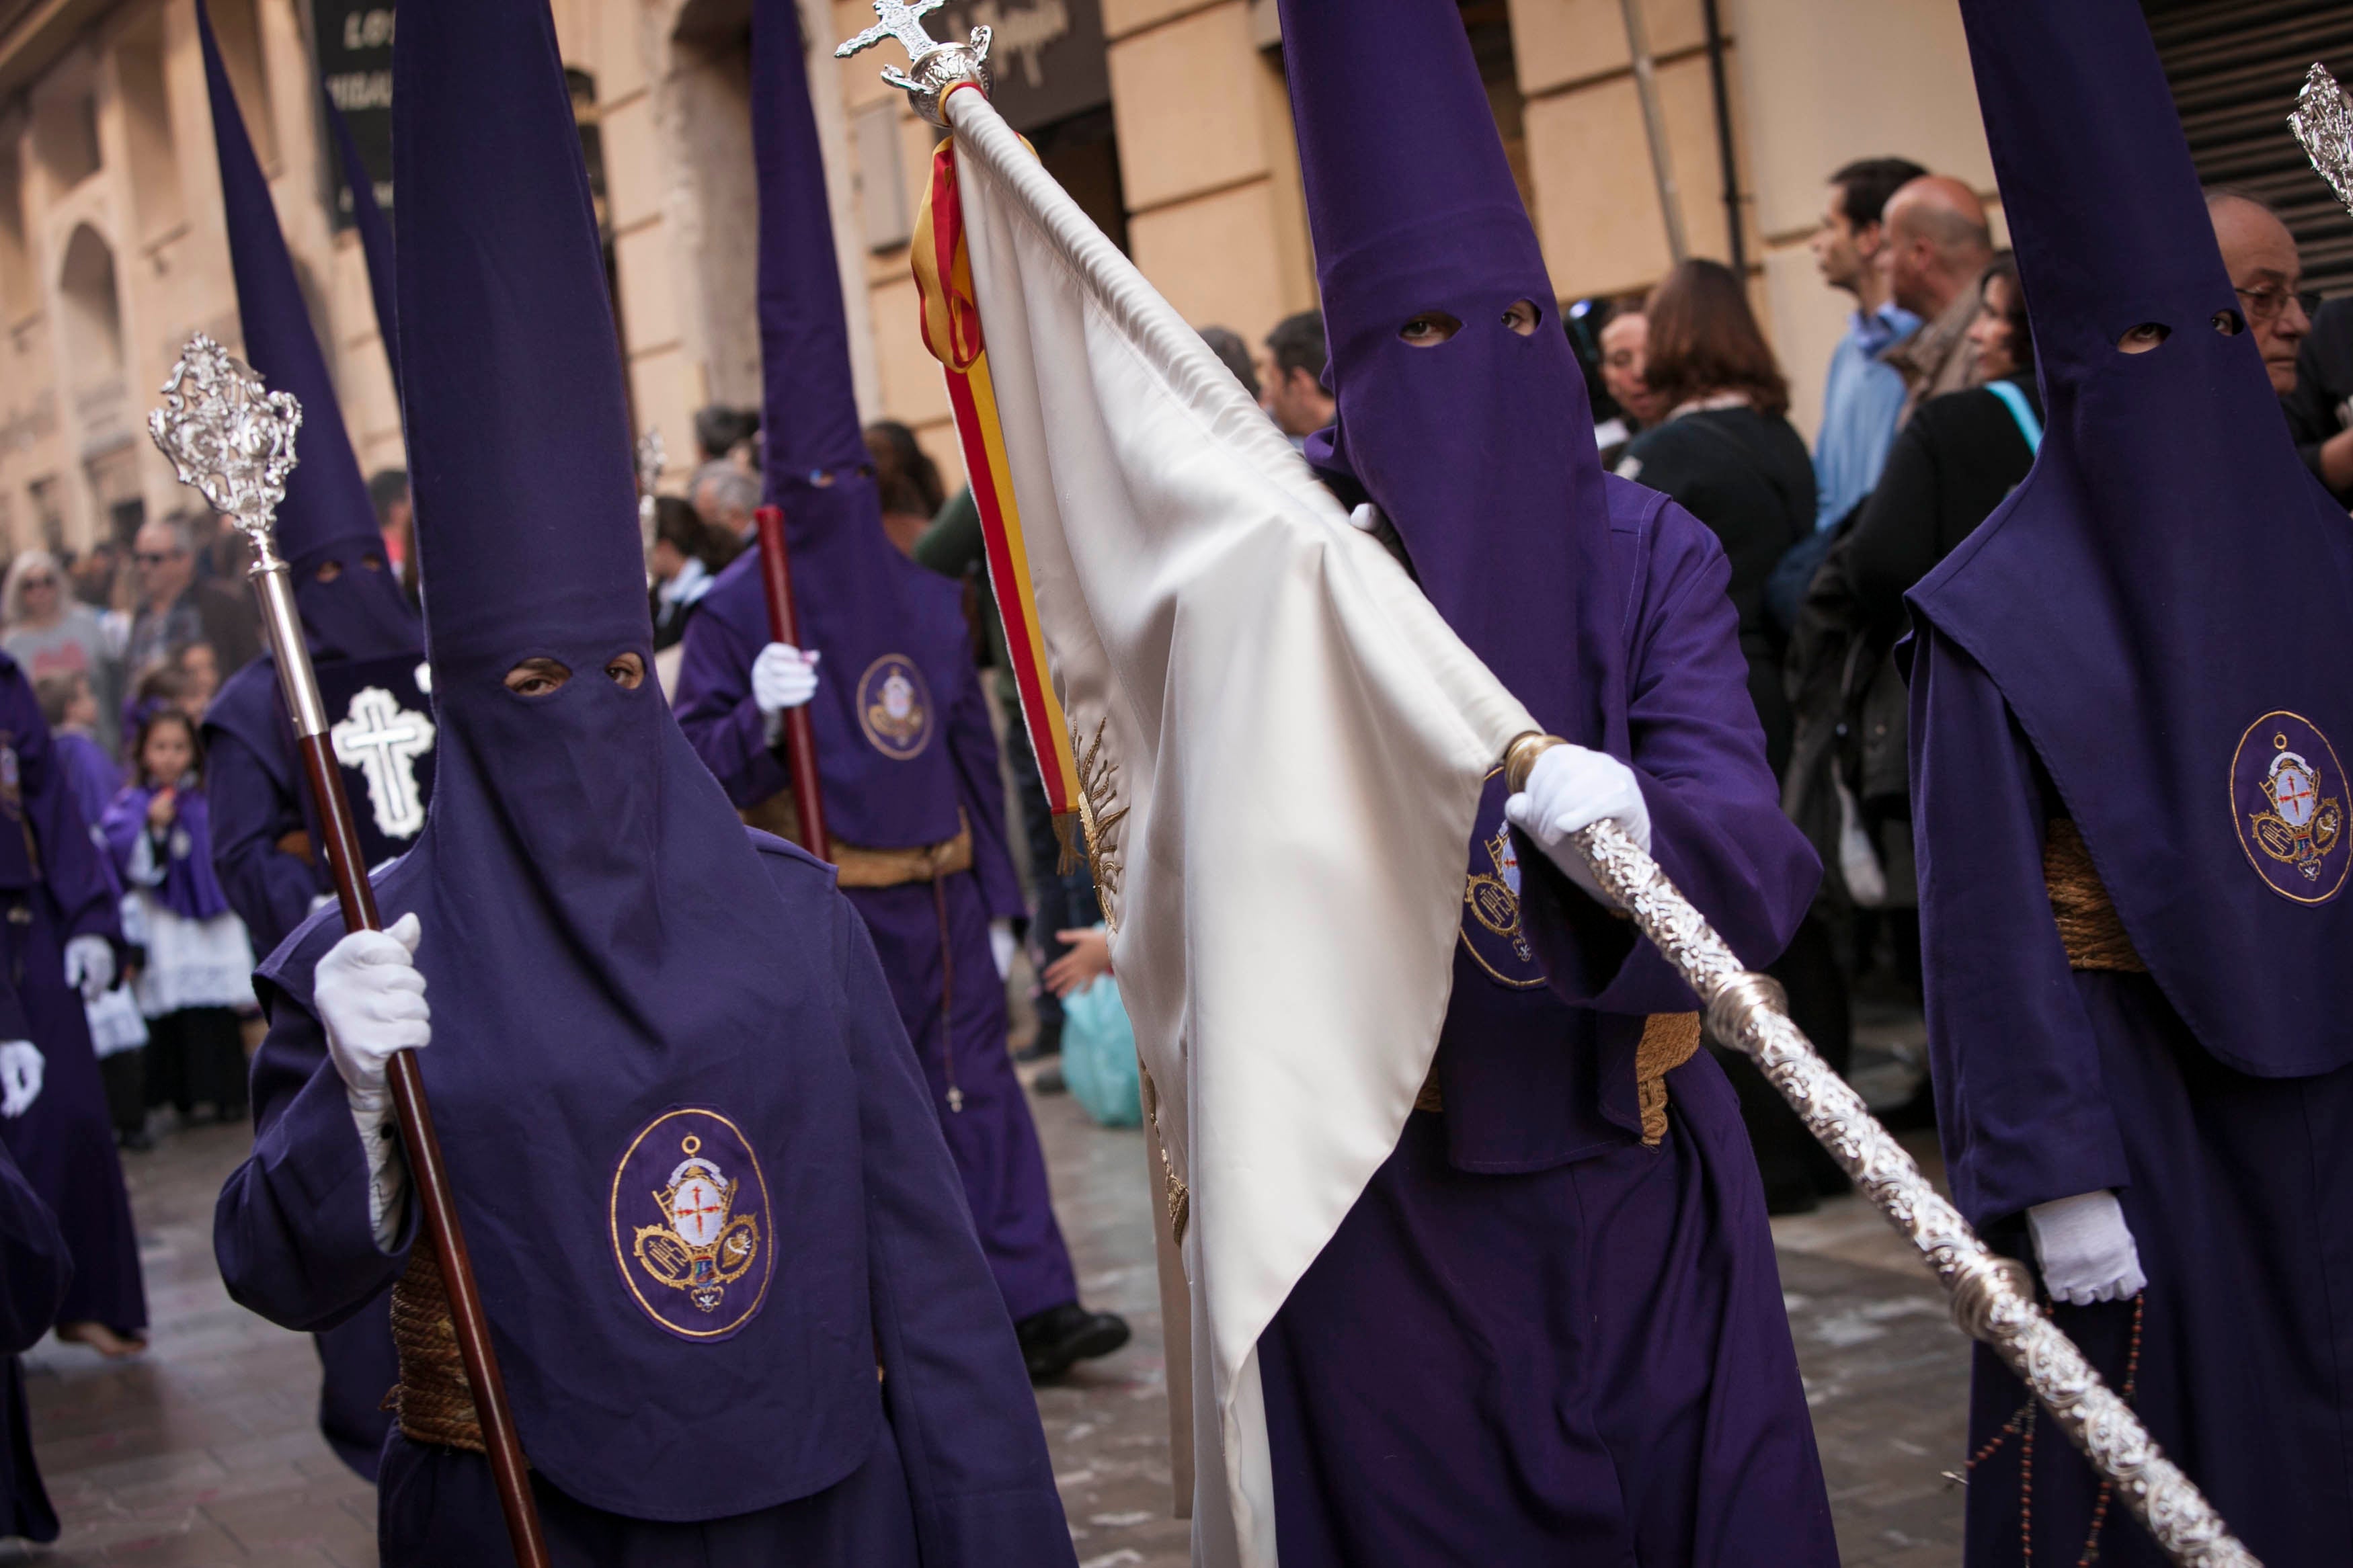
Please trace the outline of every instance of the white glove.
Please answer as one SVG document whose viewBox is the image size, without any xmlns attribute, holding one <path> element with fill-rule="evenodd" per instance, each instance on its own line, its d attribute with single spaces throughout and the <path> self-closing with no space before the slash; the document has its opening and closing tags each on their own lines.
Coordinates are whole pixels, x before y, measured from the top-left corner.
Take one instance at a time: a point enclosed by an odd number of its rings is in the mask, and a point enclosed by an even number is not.
<svg viewBox="0 0 2353 1568">
<path fill-rule="evenodd" d="M 21 1116 L 35 1101 L 42 1091 L 45 1071 L 45 1057 L 29 1040 L 0 1041 L 0 1118 L 13 1119 Z"/>
<path fill-rule="evenodd" d="M 79 989 L 86 1003 L 93 1003 L 111 987 L 116 972 L 112 946 L 105 936 L 84 934 L 70 938 L 65 945 L 63 968 L 65 983 Z"/>
<path fill-rule="evenodd" d="M 989 925 L 989 939 L 995 966 L 1001 981 L 1008 978 L 1018 945 L 1009 919 L 993 919 Z"/>
<path fill-rule="evenodd" d="M 780 733 L 783 713 L 809 702 L 817 688 L 817 667 L 820 655 L 816 651 L 805 652 L 787 644 L 773 642 L 763 647 L 751 668 L 752 695 L 765 721 L 771 745 Z"/>
<path fill-rule="evenodd" d="M 1525 790 L 1508 798 L 1504 809 L 1507 819 L 1528 834 L 1570 879 L 1588 893 L 1606 902 L 1614 902 L 1600 891 L 1585 859 L 1569 842 L 1575 834 L 1598 821 L 1611 820 L 1647 853 L 1651 843 L 1651 822 L 1640 784 L 1631 769 L 1616 758 L 1570 743 L 1560 743 L 1543 751 L 1531 769 Z"/>
<path fill-rule="evenodd" d="M 2134 1239 L 2114 1192 L 2105 1189 L 2034 1205 L 2027 1211 L 2029 1229 L 2046 1288 L 2054 1300 L 2078 1306 L 2132 1298 L 2147 1287 Z"/>
<path fill-rule="evenodd" d="M 398 1232 L 408 1174 L 396 1134 L 386 1067 L 395 1052 L 427 1047 L 431 1037 L 425 978 L 413 963 L 421 927 L 413 911 L 383 931 L 355 931 L 341 939 L 318 963 L 312 994 L 332 1062 L 343 1080 L 369 1166 L 371 1225 L 379 1247 L 388 1251 Z"/>
</svg>

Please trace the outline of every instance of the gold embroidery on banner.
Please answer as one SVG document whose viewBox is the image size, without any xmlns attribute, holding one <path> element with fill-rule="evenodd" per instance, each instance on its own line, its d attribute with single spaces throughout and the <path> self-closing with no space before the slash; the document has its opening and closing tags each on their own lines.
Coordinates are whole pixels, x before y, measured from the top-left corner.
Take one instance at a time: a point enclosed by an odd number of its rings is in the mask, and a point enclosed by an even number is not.
<svg viewBox="0 0 2353 1568">
<path fill-rule="evenodd" d="M 1164 1173 L 1164 1202 L 1173 1241 L 1180 1249 L 1189 1220 L 1189 1190 L 1187 1184 L 1177 1176 L 1166 1151 L 1166 1143 L 1157 1120 L 1158 1094 L 1149 1071 L 1138 1058 L 1144 1105 Z"/>
<path fill-rule="evenodd" d="M 1077 763 L 1081 792 L 1079 810 L 1099 906 L 1107 932 L 1116 935 L 1119 925 L 1119 900 L 1123 887 L 1123 868 L 1116 833 L 1131 808 L 1116 804 L 1116 763 L 1103 752 L 1107 719 L 1099 721 Z"/>
<path fill-rule="evenodd" d="M 1701 1037 L 1701 1017 L 1697 1012 L 1649 1016 L 1637 1048 L 1635 1068 L 1639 1109 L 1642 1129 L 1641 1141 L 1646 1147 L 1661 1143 L 1668 1128 L 1669 1092 L 1664 1079 L 1667 1074 L 1689 1060 L 1698 1048 Z"/>
</svg>

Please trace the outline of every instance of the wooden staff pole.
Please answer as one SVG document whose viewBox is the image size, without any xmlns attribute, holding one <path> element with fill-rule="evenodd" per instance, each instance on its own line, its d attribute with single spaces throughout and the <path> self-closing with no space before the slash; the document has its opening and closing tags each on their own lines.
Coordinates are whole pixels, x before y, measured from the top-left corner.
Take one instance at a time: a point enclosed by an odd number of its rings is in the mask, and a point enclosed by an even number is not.
<svg viewBox="0 0 2353 1568">
<path fill-rule="evenodd" d="M 830 862 L 829 839 L 827 832 L 813 725 L 807 705 L 787 710 L 783 716 L 787 764 L 797 807 L 801 847 L 818 858 Z M 783 512 L 776 506 L 762 506 L 754 513 L 771 638 L 805 651 L 792 591 Z"/>
<path fill-rule="evenodd" d="M 268 393 L 258 378 L 202 334 L 190 342 L 165 389 L 165 406 L 151 416 L 150 431 L 180 475 L 247 534 L 258 558 L 249 574 L 303 765 L 346 930 L 382 930 L 292 589 L 290 567 L 274 547 L 274 510 L 294 463 L 293 447 L 301 410 L 291 395 Z M 550 1562 L 519 1440 L 415 1053 L 402 1049 L 389 1059 L 387 1076 L 414 1188 L 446 1289 L 455 1334 L 519 1568 L 549 1568 Z"/>
</svg>

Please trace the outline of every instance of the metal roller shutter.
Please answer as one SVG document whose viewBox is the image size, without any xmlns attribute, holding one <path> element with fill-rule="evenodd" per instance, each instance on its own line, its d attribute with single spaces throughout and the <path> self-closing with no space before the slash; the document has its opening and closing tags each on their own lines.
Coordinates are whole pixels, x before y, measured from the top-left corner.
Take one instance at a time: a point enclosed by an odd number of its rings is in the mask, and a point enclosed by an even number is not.
<svg viewBox="0 0 2353 1568">
<path fill-rule="evenodd" d="M 2170 4 L 2158 2 L 2146 7 L 2201 180 L 2243 189 L 2274 207 L 2295 233 L 2305 266 L 2306 287 L 2330 294 L 2353 292 L 2353 218 L 2315 173 L 2285 122 L 2306 73 L 2315 60 L 2326 64 L 2341 80 L 2353 76 L 2353 5 L 2344 0 L 2204 0 Z"/>
</svg>

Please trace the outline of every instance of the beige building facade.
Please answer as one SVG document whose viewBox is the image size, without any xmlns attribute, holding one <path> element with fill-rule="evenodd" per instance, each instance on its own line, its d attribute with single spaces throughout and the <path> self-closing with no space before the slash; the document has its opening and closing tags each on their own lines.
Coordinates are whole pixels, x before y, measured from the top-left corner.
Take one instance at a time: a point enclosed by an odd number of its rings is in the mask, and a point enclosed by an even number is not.
<svg viewBox="0 0 2353 1568">
<path fill-rule="evenodd" d="M 1831 169 L 1853 157 L 1895 153 L 1990 187 L 1955 0 L 1638 0 L 1632 27 L 1622 0 L 1472 0 L 1462 7 L 1558 291 L 1564 300 L 1641 290 L 1672 262 L 1662 163 L 1690 254 L 1725 258 L 1728 229 L 1721 147 L 1729 142 L 1754 292 L 1797 391 L 1797 417 L 1810 428 L 1845 304 L 1819 282 L 1807 249 Z M 0 553 L 45 543 L 78 550 L 185 502 L 143 432 L 144 412 L 191 331 L 239 342 L 193 0 L 0 0 Z M 1271 0 L 954 0 L 944 17 L 996 29 L 999 100 L 1057 174 L 1186 317 L 1260 340 L 1281 316 L 1314 304 L 1314 281 Z M 600 195 L 636 420 L 664 434 L 671 488 L 691 468 L 695 408 L 759 402 L 746 0 L 553 0 Z M 311 27 L 387 37 L 390 8 L 303 0 L 211 0 L 213 15 L 364 466 L 400 466 L 399 421 L 355 235 L 339 225 Z M 960 470 L 938 373 L 922 347 L 906 247 L 935 139 L 878 78 L 880 57 L 835 63 L 830 47 L 872 20 L 865 0 L 803 0 L 862 413 L 912 425 L 953 480 Z M 375 104 L 383 85 L 363 72 L 338 85 L 338 100 Z M 1715 10 L 1728 123 L 1720 123 L 1708 37 Z"/>
</svg>

